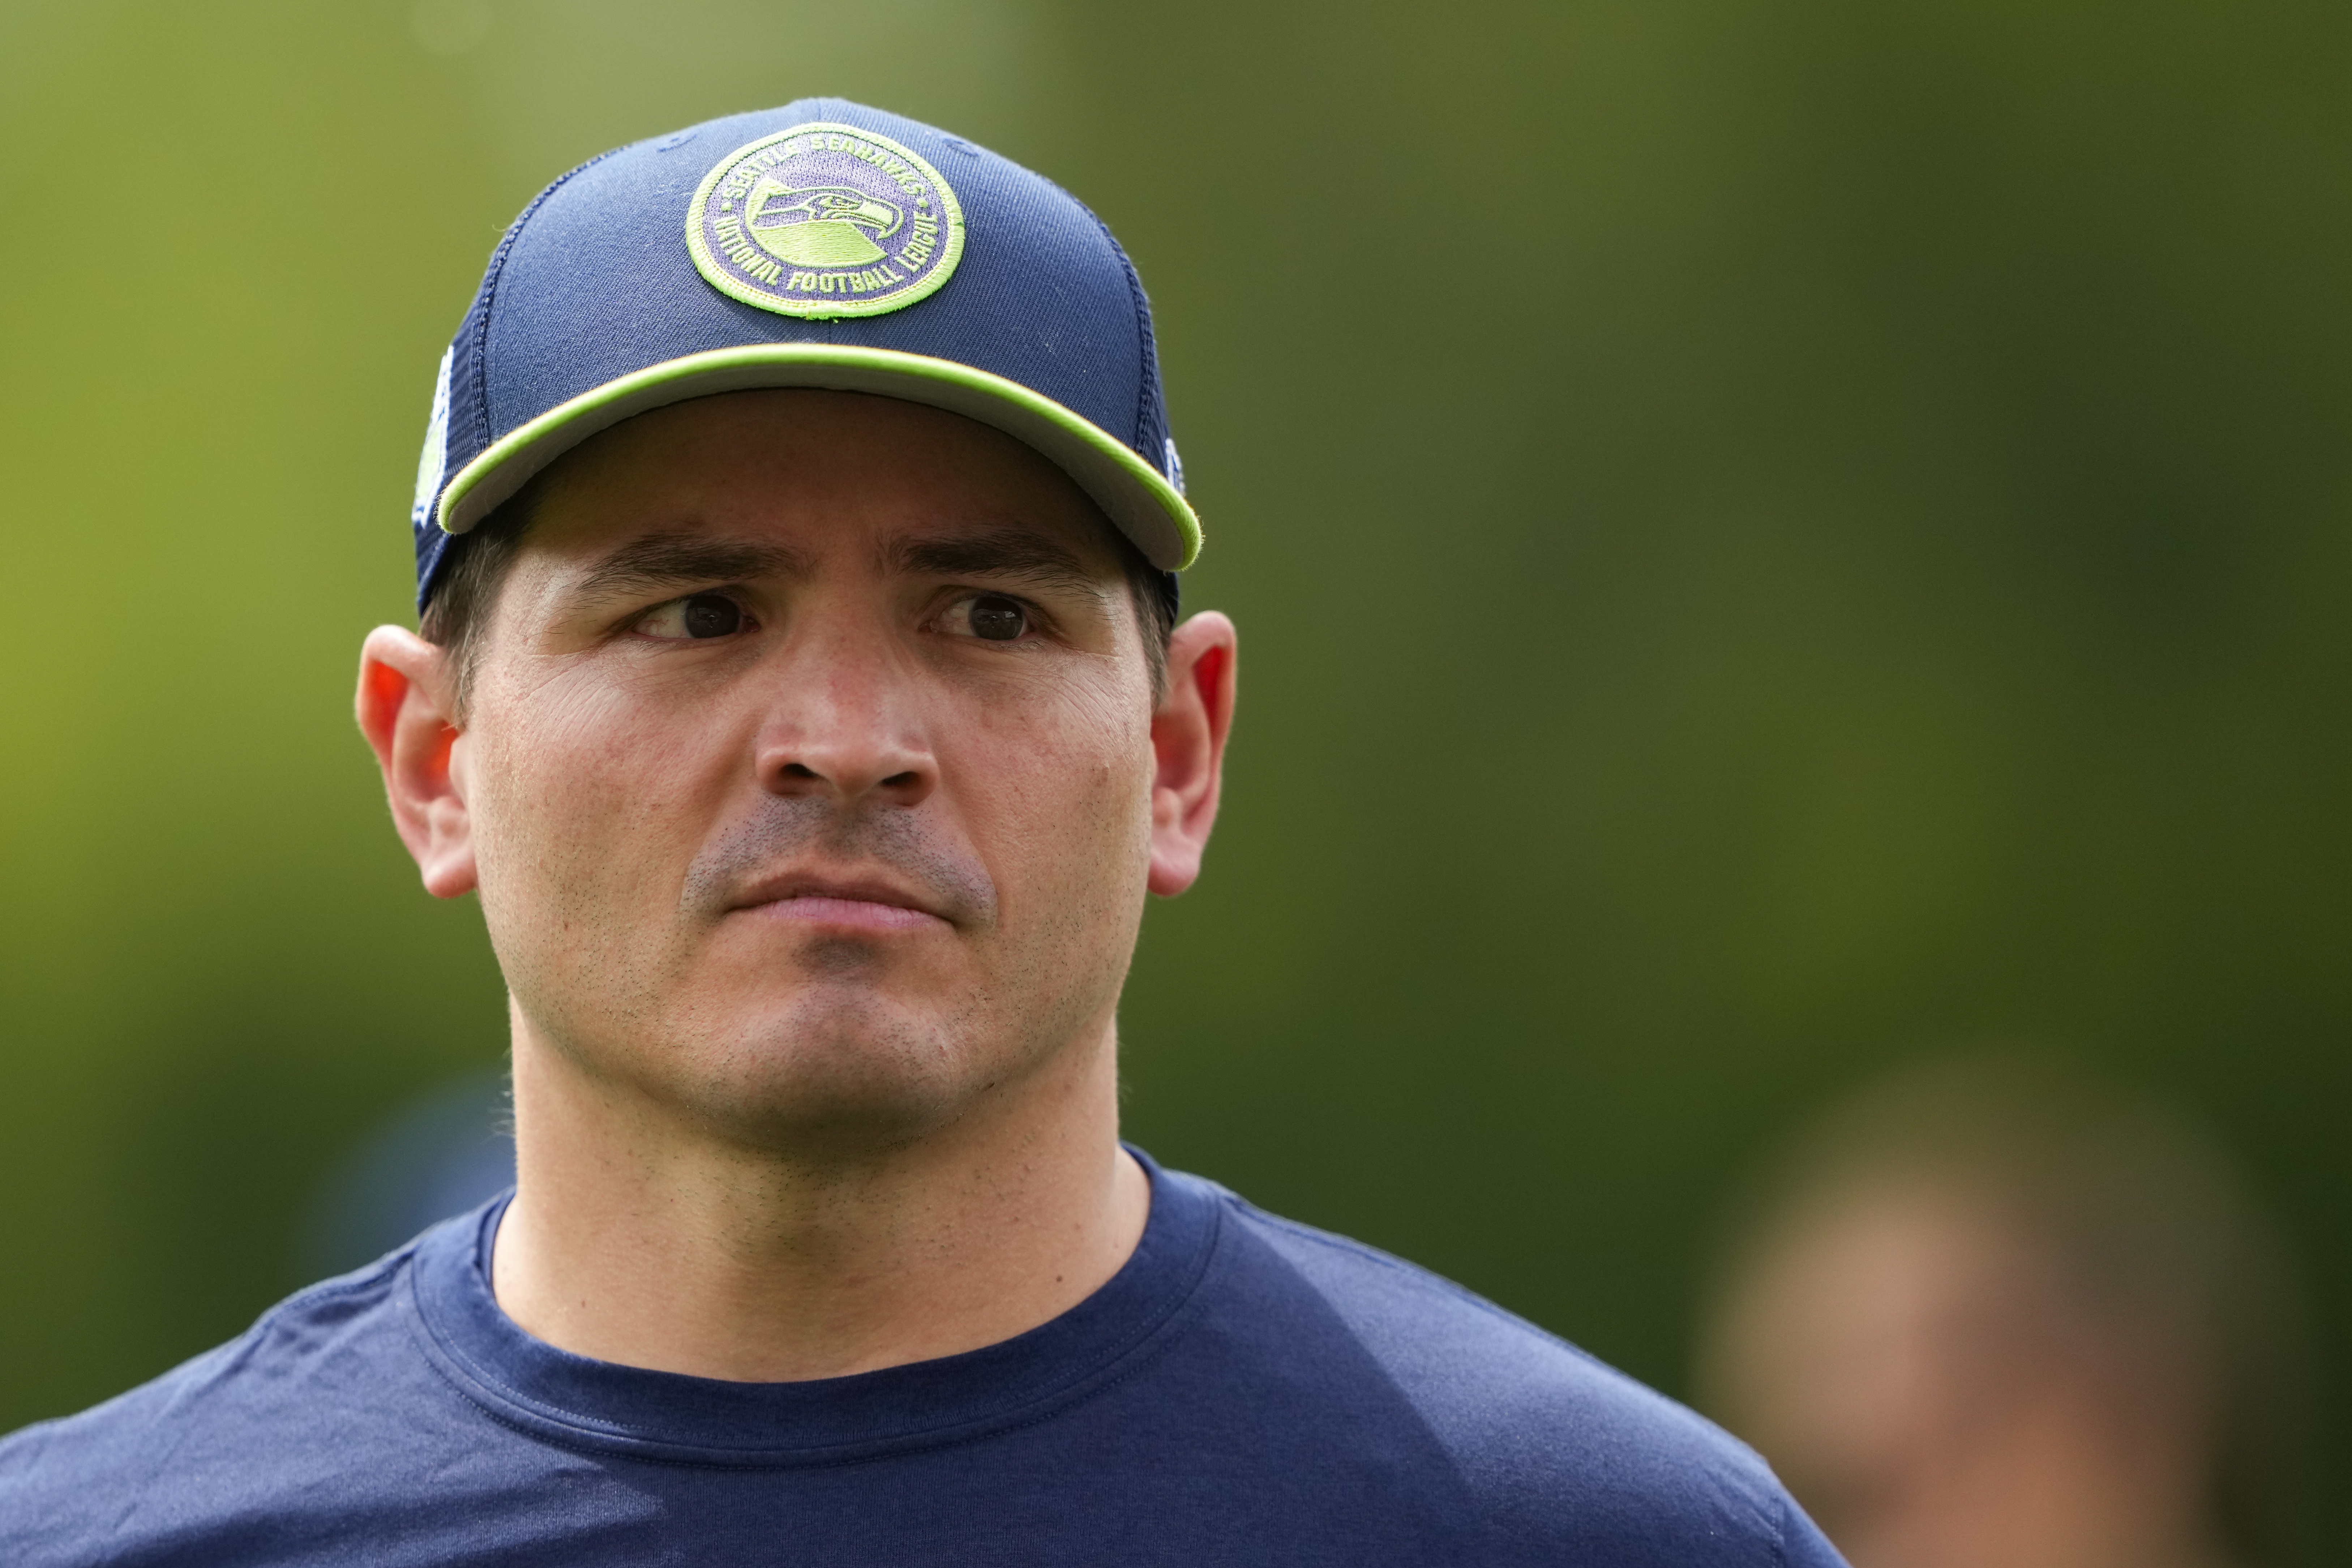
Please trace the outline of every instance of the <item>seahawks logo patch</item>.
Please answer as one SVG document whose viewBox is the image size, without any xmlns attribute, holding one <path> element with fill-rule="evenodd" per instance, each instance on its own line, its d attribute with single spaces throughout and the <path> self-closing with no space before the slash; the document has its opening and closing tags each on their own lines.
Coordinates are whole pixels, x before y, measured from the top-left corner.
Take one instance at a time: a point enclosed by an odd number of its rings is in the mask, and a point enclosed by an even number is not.
<svg viewBox="0 0 2352 1568">
<path fill-rule="evenodd" d="M 686 240 L 698 269 L 711 285 L 738 300 L 785 315 L 816 319 L 878 314 L 909 306 L 945 284 L 961 257 L 964 226 L 955 194 L 931 165 L 894 140 L 849 126 L 818 122 L 793 127 L 738 148 L 710 171 L 695 194 L 687 217 Z"/>
</svg>

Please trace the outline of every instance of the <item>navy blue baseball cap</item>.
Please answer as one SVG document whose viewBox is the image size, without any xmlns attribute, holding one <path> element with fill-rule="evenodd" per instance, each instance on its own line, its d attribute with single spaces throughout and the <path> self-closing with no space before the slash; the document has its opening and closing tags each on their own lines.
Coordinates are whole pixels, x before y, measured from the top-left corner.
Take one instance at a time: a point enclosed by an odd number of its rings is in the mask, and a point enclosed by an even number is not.
<svg viewBox="0 0 2352 1568">
<path fill-rule="evenodd" d="M 950 410 L 1016 437 L 1061 468 L 1173 587 L 1201 544 L 1164 407 L 1149 306 L 1132 265 L 1102 222 L 1066 192 L 1035 174 L 940 130 L 840 100 L 818 99 L 718 120 L 608 153 L 555 181 L 523 211 L 493 253 L 479 289 L 441 364 L 412 514 L 420 612 L 466 533 L 565 451 L 634 415 L 695 397 L 750 388 L 814 387 L 881 395 Z"/>
</svg>

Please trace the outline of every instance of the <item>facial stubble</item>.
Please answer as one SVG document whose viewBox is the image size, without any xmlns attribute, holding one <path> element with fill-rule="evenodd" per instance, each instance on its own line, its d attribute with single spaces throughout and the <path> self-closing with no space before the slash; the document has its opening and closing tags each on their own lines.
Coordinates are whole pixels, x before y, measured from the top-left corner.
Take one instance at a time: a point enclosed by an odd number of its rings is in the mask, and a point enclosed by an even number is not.
<svg viewBox="0 0 2352 1568">
<path fill-rule="evenodd" d="M 952 1110 L 973 1056 L 992 1056 L 987 992 L 979 986 L 953 998 L 893 997 L 894 971 L 908 960 L 905 937 L 817 930 L 802 933 L 772 962 L 793 972 L 793 993 L 784 1005 L 719 1046 L 712 1114 L 794 1142 L 828 1135 L 897 1140 L 919 1135 Z M 845 809 L 822 795 L 767 795 L 697 853 L 682 880 L 677 912 L 689 941 L 700 945 L 728 921 L 761 918 L 749 902 L 763 879 L 798 866 L 856 879 L 884 873 L 947 925 L 949 942 L 986 945 L 998 931 L 999 897 L 986 868 L 920 809 L 872 801 Z"/>
</svg>

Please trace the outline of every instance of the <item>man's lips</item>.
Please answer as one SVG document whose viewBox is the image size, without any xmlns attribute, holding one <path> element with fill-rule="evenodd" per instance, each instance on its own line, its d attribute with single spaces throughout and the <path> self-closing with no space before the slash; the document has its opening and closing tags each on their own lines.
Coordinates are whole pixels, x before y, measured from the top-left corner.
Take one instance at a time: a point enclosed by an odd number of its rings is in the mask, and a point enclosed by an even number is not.
<svg viewBox="0 0 2352 1568">
<path fill-rule="evenodd" d="M 730 913 L 877 932 L 912 931 L 946 924 L 944 917 L 932 911 L 921 896 L 886 881 L 861 879 L 841 879 L 800 875 L 765 880 L 753 886 L 730 903 Z"/>
</svg>

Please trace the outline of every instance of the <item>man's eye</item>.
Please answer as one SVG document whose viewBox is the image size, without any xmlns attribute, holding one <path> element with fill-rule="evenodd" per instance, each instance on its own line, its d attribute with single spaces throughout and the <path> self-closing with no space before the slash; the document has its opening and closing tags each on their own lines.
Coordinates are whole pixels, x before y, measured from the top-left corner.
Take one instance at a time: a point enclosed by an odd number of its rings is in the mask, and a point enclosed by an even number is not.
<svg viewBox="0 0 2352 1568">
<path fill-rule="evenodd" d="M 1003 595 L 982 595 L 957 602 L 946 618 L 950 629 L 987 640 L 1010 641 L 1018 639 L 1028 627 L 1028 611 L 1019 601 Z"/>
<path fill-rule="evenodd" d="M 650 637 L 673 639 L 705 639 L 730 636 L 742 628 L 745 617 L 740 606 L 732 600 L 719 594 L 697 594 L 659 605 L 637 622 L 636 631 Z"/>
</svg>

